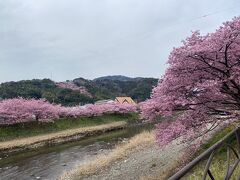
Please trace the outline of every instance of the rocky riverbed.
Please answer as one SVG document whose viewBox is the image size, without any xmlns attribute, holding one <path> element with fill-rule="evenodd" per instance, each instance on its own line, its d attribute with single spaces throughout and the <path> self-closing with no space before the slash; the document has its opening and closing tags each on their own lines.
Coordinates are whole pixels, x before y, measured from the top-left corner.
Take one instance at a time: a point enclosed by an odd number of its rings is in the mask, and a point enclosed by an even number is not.
<svg viewBox="0 0 240 180">
<path fill-rule="evenodd" d="M 124 179 L 128 180 L 145 179 L 165 179 L 166 172 L 168 172 L 172 167 L 176 165 L 177 160 L 183 155 L 184 149 L 186 146 L 186 144 L 177 144 L 176 141 L 162 150 L 155 144 L 151 144 L 145 148 L 137 147 L 135 151 L 122 160 L 114 163 L 109 168 L 103 169 L 91 175 L 80 178 L 86 180 L 120 180 Z"/>
</svg>

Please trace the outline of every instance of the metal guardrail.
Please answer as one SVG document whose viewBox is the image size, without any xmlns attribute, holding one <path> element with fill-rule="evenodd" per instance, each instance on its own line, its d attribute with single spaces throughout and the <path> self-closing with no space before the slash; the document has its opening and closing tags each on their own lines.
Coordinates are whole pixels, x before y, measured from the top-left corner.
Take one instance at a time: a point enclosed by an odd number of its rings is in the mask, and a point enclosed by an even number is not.
<svg viewBox="0 0 240 180">
<path fill-rule="evenodd" d="M 224 178 L 224 180 L 229 180 L 240 161 L 240 127 L 238 127 L 232 131 L 223 138 L 216 143 L 200 155 L 192 161 L 182 169 L 176 173 L 176 174 L 169 178 L 169 180 L 178 180 L 185 176 L 192 168 L 202 161 L 207 159 L 208 158 L 207 162 L 205 166 L 203 175 L 202 180 L 206 180 L 209 175 L 210 179 L 215 180 L 215 179 L 212 173 L 211 174 L 210 166 L 213 160 L 213 158 L 216 153 L 221 147 L 226 146 L 227 148 L 227 167 L 226 172 Z M 228 141 L 234 136 L 236 137 L 237 143 L 237 150 L 235 150 L 233 146 L 230 144 L 228 144 Z M 230 151 L 232 151 L 236 157 L 236 159 L 232 166 L 231 164 L 230 166 Z M 237 178 L 240 179 L 240 176 Z"/>
</svg>

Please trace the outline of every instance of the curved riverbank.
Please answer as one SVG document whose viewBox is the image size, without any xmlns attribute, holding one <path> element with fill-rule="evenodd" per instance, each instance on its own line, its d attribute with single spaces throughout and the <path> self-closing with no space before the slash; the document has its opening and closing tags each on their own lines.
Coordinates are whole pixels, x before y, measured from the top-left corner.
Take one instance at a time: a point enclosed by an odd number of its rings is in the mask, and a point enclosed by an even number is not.
<svg viewBox="0 0 240 180">
<path fill-rule="evenodd" d="M 85 176 L 90 175 L 102 169 L 108 168 L 110 166 L 114 163 L 127 157 L 131 152 L 135 151 L 136 146 L 137 147 L 141 148 L 140 147 L 144 148 L 154 142 L 153 139 L 152 133 L 148 132 L 144 132 L 137 135 L 130 139 L 130 141 L 123 144 L 121 144 L 115 147 L 112 152 L 105 156 L 106 155 L 101 155 L 92 161 L 91 161 L 86 164 L 81 165 L 68 172 L 64 173 L 60 178 L 61 180 L 72 179 L 70 180 L 80 179 Z"/>
<path fill-rule="evenodd" d="M 220 131 L 223 127 L 220 126 L 209 132 L 203 136 L 201 136 L 194 140 L 189 142 L 182 142 L 180 137 L 175 140 L 164 148 L 160 148 L 154 141 L 153 132 L 144 132 L 133 137 L 129 141 L 124 143 L 117 146 L 110 152 L 104 155 L 100 154 L 95 159 L 84 164 L 81 164 L 75 167 L 75 168 L 64 173 L 59 177 L 59 180 L 78 180 L 82 179 L 87 180 L 121 180 L 123 179 L 134 180 L 138 179 L 143 180 L 149 179 L 147 180 L 162 180 L 166 179 L 180 168 L 185 164 L 189 162 L 196 154 L 199 148 L 195 147 L 202 147 L 206 143 Z"/>
<path fill-rule="evenodd" d="M 126 143 L 131 137 L 144 131 L 145 130 L 150 130 L 155 126 L 152 124 L 133 124 L 125 126 L 126 128 L 115 130 L 95 136 L 86 137 L 77 141 L 72 142 L 68 142 L 61 144 L 49 147 L 44 147 L 24 152 L 8 155 L 1 156 L 0 161 L 0 177 L 5 180 L 16 180 L 20 178 L 26 180 L 32 180 L 37 178 L 44 179 L 55 180 L 64 172 L 73 169 L 77 165 L 84 164 L 88 162 L 92 161 L 101 154 L 105 154 L 106 155 L 112 151 L 117 145 Z"/>
<path fill-rule="evenodd" d="M 124 128 L 127 126 L 127 122 L 123 121 L 118 121 L 120 122 L 115 122 L 102 125 L 86 127 L 80 128 L 70 129 L 54 133 L 50 133 L 45 135 L 41 135 L 25 138 L 21 138 L 8 141 L 0 142 L 0 153 L 6 154 L 10 153 L 23 151 L 27 150 L 34 149 L 45 146 L 49 146 L 62 143 L 71 141 L 75 141 L 88 136 L 96 135 L 111 131 Z"/>
<path fill-rule="evenodd" d="M 179 157 L 181 157 L 183 150 L 186 146 L 186 144 L 177 144 L 176 141 L 167 147 L 163 151 L 155 144 L 153 132 L 144 132 L 137 135 L 132 138 L 127 142 L 119 145 L 115 147 L 112 151 L 105 155 L 100 155 L 93 160 L 89 162 L 75 167 L 74 169 L 64 173 L 59 179 L 62 180 L 76 180 L 80 179 L 93 180 L 103 180 L 130 179 L 132 180 L 144 178 L 145 179 L 151 179 L 155 177 L 159 178 L 159 174 L 163 176 L 165 172 L 169 170 L 174 164 Z"/>
</svg>

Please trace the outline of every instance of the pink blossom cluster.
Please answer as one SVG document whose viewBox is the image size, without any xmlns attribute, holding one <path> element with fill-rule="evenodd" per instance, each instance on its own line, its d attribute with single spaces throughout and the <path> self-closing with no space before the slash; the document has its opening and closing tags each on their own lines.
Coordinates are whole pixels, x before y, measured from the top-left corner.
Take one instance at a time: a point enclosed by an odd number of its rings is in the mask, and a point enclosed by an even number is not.
<svg viewBox="0 0 240 180">
<path fill-rule="evenodd" d="M 57 82 L 56 85 L 61 88 L 69 89 L 80 92 L 82 94 L 86 95 L 90 97 L 93 96 L 87 91 L 86 87 L 82 86 L 77 86 L 74 82 L 70 81 L 66 81 L 68 82 Z"/>
<path fill-rule="evenodd" d="M 180 106 L 183 111 L 173 120 L 161 123 L 157 127 L 157 140 L 159 144 L 164 146 L 179 136 L 186 135 L 185 138 L 188 138 L 198 134 L 200 130 L 205 129 L 208 123 L 213 124 L 220 119 L 222 121 L 239 117 L 240 113 L 240 17 L 236 17 L 231 21 L 225 22 L 222 26 L 213 33 L 202 35 L 198 32 L 195 32 L 183 42 L 182 46 L 173 49 L 169 57 L 168 62 L 169 66 L 164 75 L 159 81 L 157 85 L 153 90 L 150 99 L 141 104 L 142 113 L 142 117 L 153 120 L 159 116 L 171 117 Z"/>
<path fill-rule="evenodd" d="M 100 104 L 91 104 L 83 106 L 65 107 L 60 105 L 52 104 L 47 101 L 43 99 L 33 99 L 15 98 L 13 99 L 8 99 L 0 101 L 0 124 L 13 124 L 31 121 L 36 121 L 36 120 L 44 122 L 54 121 L 60 117 L 81 117 L 100 116 L 104 114 L 115 113 L 128 113 L 137 111 L 137 107 L 134 105 L 126 104 L 122 104 L 115 102 Z"/>
<path fill-rule="evenodd" d="M 34 99 L 15 98 L 13 99 L 8 99 L 0 101 L 0 124 L 12 124 L 24 122 L 31 121 L 35 119 L 43 121 L 51 121 L 51 120 L 59 117 L 59 113 L 61 112 L 61 106 L 59 105 L 55 105 L 51 104 L 45 100 L 41 99 L 38 100 Z"/>
<path fill-rule="evenodd" d="M 66 117 L 80 117 L 85 116 L 83 117 L 100 116 L 104 114 L 119 113 L 125 114 L 123 113 L 137 112 L 137 106 L 135 105 L 127 104 L 123 104 L 116 102 L 105 102 L 107 103 L 99 104 L 89 104 L 84 106 L 66 107 L 62 107 L 61 110 L 61 116 Z"/>
</svg>

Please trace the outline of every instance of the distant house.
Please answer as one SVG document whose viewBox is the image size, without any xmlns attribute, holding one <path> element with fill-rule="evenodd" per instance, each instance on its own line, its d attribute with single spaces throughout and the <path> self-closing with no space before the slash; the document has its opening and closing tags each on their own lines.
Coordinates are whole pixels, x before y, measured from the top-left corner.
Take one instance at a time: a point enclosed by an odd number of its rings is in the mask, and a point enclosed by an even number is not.
<svg viewBox="0 0 240 180">
<path fill-rule="evenodd" d="M 120 103 L 123 104 L 125 103 L 130 104 L 136 104 L 131 97 L 116 97 L 115 101 Z"/>
</svg>

